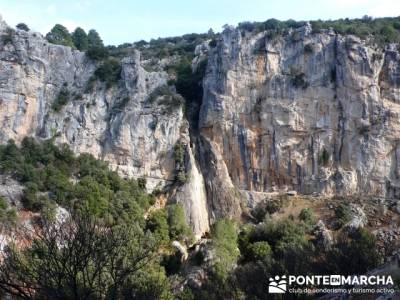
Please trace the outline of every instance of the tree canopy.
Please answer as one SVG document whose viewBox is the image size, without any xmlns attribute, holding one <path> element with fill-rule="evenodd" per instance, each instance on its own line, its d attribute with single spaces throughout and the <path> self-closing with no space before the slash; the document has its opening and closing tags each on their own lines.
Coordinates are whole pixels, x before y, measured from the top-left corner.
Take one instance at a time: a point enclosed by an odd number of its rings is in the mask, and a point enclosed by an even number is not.
<svg viewBox="0 0 400 300">
<path fill-rule="evenodd" d="M 88 49 L 89 43 L 88 37 L 86 33 L 82 28 L 79 27 L 78 26 L 72 34 L 72 37 L 74 44 L 77 49 L 81 51 L 85 51 Z"/>
<path fill-rule="evenodd" d="M 52 43 L 66 46 L 75 47 L 71 36 L 67 28 L 60 24 L 56 24 L 46 36 L 47 40 Z"/>
</svg>

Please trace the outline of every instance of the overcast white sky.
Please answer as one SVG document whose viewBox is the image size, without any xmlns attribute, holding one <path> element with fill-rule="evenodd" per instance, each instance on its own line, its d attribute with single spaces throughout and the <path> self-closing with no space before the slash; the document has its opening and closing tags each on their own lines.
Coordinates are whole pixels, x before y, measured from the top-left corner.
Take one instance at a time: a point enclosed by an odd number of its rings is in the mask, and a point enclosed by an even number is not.
<svg viewBox="0 0 400 300">
<path fill-rule="evenodd" d="M 213 0 L 124 0 L 120 1 L 90 0 L 52 1 L 46 0 L 0 0 L 0 13 L 9 25 L 15 25 L 20 22 L 28 24 L 31 28 L 44 34 L 48 32 L 54 24 L 61 23 L 72 31 L 75 27 L 79 26 L 85 29 L 95 28 L 100 33 L 106 44 L 117 44 L 136 41 L 142 39 L 148 40 L 152 38 L 180 35 L 193 32 L 202 33 L 212 28 L 216 31 L 220 31 L 222 26 L 227 23 L 234 25 L 242 21 L 263 21 L 270 18 L 303 20 L 349 18 L 361 17 L 366 14 L 375 17 L 400 15 L 400 0 L 278 0 L 249 0 L 245 1 Z"/>
</svg>

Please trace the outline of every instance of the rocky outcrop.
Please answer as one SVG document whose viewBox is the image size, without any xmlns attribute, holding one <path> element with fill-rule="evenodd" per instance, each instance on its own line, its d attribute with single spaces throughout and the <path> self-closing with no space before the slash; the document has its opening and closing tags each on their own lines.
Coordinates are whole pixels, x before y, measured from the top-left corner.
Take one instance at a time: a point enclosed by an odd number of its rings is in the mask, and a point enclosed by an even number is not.
<svg viewBox="0 0 400 300">
<path fill-rule="evenodd" d="M 316 238 L 315 242 L 317 246 L 324 250 L 329 250 L 331 247 L 333 243 L 333 239 L 332 234 L 326 227 L 325 223 L 321 220 L 319 220 L 316 225 L 314 229 L 314 233 L 316 237 Z"/>
<path fill-rule="evenodd" d="M 355 230 L 359 228 L 363 228 L 368 222 L 368 220 L 366 215 L 363 209 L 359 206 L 353 203 L 352 202 L 350 206 L 351 216 L 351 220 L 346 224 L 345 225 L 345 229 L 350 232 L 354 232 Z"/>
<path fill-rule="evenodd" d="M 226 177 L 225 182 L 240 190 L 258 192 L 294 190 L 302 194 L 345 195 L 356 194 L 395 198 L 400 196 L 399 158 L 400 140 L 400 54 L 394 45 L 388 45 L 386 51 L 370 45 L 353 36 L 342 36 L 329 31 L 314 34 L 309 24 L 285 35 L 272 37 L 266 32 L 257 33 L 241 32 L 238 28 L 227 27 L 221 35 L 217 46 L 209 51 L 208 65 L 204 82 L 204 96 L 200 116 L 200 127 L 202 138 L 211 146 L 213 155 L 220 158 L 218 164 L 221 172 L 214 177 Z M 227 194 L 213 201 L 223 204 Z"/>
<path fill-rule="evenodd" d="M 173 241 L 171 245 L 174 247 L 179 254 L 179 256 L 182 263 L 188 259 L 188 253 L 186 247 L 182 245 L 179 241 Z"/>
</svg>

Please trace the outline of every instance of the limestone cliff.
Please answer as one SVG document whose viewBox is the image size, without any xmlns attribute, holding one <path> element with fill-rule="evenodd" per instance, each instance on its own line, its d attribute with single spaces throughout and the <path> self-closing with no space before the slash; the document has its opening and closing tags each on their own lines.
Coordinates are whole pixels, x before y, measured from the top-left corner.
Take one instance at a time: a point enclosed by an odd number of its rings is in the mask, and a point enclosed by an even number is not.
<svg viewBox="0 0 400 300">
<path fill-rule="evenodd" d="M 296 190 L 301 193 L 310 193 L 348 195 L 352 194 L 369 195 L 392 198 L 400 198 L 400 55 L 395 45 L 388 45 L 386 51 L 373 47 L 353 36 L 342 36 L 329 31 L 312 33 L 311 25 L 306 25 L 284 36 L 269 38 L 267 31 L 256 34 L 244 33 L 230 26 L 224 30 L 216 47 L 210 52 L 208 66 L 204 83 L 204 95 L 200 117 L 201 136 L 210 144 L 215 155 L 222 157 L 222 170 L 226 168 L 234 185 L 245 194 L 278 190 Z"/>
<path fill-rule="evenodd" d="M 171 90 L 165 96 L 161 91 L 167 85 L 168 75 L 163 71 L 147 72 L 141 64 L 140 53 L 136 51 L 132 56 L 122 59 L 119 80 L 115 85 L 109 86 L 99 80 L 93 80 L 93 76 L 100 63 L 90 59 L 82 52 L 63 46 L 48 43 L 39 33 L 17 30 L 13 31 L 0 19 L 0 36 L 12 37 L 6 42 L 0 40 L 0 142 L 4 143 L 11 139 L 19 142 L 27 135 L 45 139 L 54 137 L 57 143 L 67 143 L 75 153 L 88 152 L 109 162 L 110 166 L 124 176 L 139 178 L 146 178 L 148 190 L 162 189 L 175 183 L 175 171 L 174 144 L 183 139 L 187 145 L 189 141 L 188 124 L 184 117 L 182 99 Z M 204 189 L 202 177 L 198 172 L 189 148 L 187 169 L 188 175 L 193 181 L 184 185 L 178 193 L 177 200 L 184 203 L 186 214 L 197 236 L 208 230 L 208 218 L 205 199 L 201 193 Z M 54 104 L 62 91 L 67 99 L 60 109 L 54 111 Z M 179 102 L 171 104 L 172 99 Z M 88 89 L 90 83 L 92 88 Z"/>
</svg>

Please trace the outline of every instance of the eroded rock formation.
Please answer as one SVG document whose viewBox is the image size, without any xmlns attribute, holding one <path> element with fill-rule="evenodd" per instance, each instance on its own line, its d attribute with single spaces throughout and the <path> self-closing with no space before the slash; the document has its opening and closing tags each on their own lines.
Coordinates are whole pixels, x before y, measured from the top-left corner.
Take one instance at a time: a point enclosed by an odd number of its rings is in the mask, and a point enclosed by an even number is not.
<svg viewBox="0 0 400 300">
<path fill-rule="evenodd" d="M 227 169 L 231 180 L 239 190 L 264 192 L 293 189 L 301 193 L 310 193 L 346 195 L 355 194 L 389 197 L 400 197 L 399 157 L 400 145 L 400 55 L 394 45 L 389 45 L 386 51 L 370 46 L 353 36 L 341 36 L 328 31 L 321 33 L 312 33 L 311 25 L 307 25 L 281 37 L 269 38 L 267 32 L 252 34 L 241 33 L 238 29 L 231 27 L 225 29 L 216 48 L 210 52 L 208 67 L 204 81 L 204 96 L 200 118 L 201 135 L 211 144 L 216 156 L 221 156 L 223 167 Z"/>
</svg>

